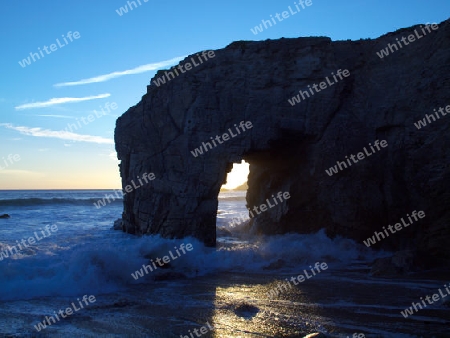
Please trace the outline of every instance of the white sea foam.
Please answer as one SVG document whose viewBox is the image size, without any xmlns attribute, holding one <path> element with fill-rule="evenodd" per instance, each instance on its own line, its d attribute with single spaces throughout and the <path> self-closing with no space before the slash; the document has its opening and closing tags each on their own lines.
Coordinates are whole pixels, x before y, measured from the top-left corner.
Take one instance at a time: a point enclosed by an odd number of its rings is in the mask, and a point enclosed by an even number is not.
<svg viewBox="0 0 450 338">
<path fill-rule="evenodd" d="M 295 273 L 318 261 L 327 263 L 332 268 L 340 264 L 347 264 L 356 260 L 372 259 L 379 254 L 353 241 L 337 237 L 333 239 L 328 238 L 323 231 L 310 235 L 292 234 L 273 236 L 249 236 L 244 224 L 230 228 L 227 224 L 231 218 L 245 209 L 244 198 L 245 192 L 228 194 L 234 197 L 239 197 L 241 202 L 220 199 L 219 209 L 224 211 L 218 215 L 218 248 L 206 248 L 197 240 L 193 238 L 170 240 L 155 236 L 138 237 L 109 229 L 122 210 L 119 206 L 112 206 L 98 211 L 91 207 L 75 204 L 60 204 L 52 206 L 15 206 L 11 210 L 12 218 L 5 221 L 1 228 L 2 236 L 1 249 L 15 244 L 15 241 L 31 236 L 36 229 L 46 224 L 57 224 L 58 232 L 23 251 L 19 255 L 0 261 L 0 284 L 2 288 L 0 299 L 27 299 L 46 296 L 74 296 L 82 294 L 100 294 L 127 288 L 128 284 L 141 283 L 152 283 L 156 274 L 171 271 L 183 274 L 190 278 L 197 276 L 229 271 L 273 274 L 275 268 L 278 272 Z M 182 243 L 192 243 L 193 250 L 170 262 L 170 270 L 157 269 L 137 281 L 132 278 L 131 274 L 157 257 L 161 258 Z M 38 198 L 66 198 L 70 193 L 43 193 Z M 96 198 L 101 192 L 83 192 L 81 198 Z M 21 194 L 20 198 L 28 197 Z M 264 269 L 270 266 L 270 270 Z"/>
<path fill-rule="evenodd" d="M 179 247 L 181 243 L 191 243 L 194 249 L 170 262 L 171 271 L 182 273 L 189 277 L 227 271 L 265 272 L 264 267 L 281 259 L 284 271 L 298 271 L 317 261 L 326 262 L 331 266 L 363 258 L 374 258 L 372 252 L 350 240 L 340 238 L 330 239 L 321 231 L 310 235 L 289 234 L 280 236 L 258 238 L 253 242 L 236 240 L 232 243 L 219 244 L 217 248 L 206 248 L 198 240 L 191 238 L 169 240 L 156 236 L 133 237 L 119 232 L 104 233 L 103 240 L 97 237 L 86 237 L 76 243 L 53 242 L 44 248 L 37 247 L 35 255 L 23 255 L 0 263 L 0 283 L 2 287 L 1 299 L 24 299 L 42 296 L 62 296 L 77 295 L 88 292 L 92 294 L 105 293 L 124 288 L 133 281 L 131 273 L 141 268 L 143 264 L 149 264 L 149 258 L 164 257 L 171 250 L 175 252 L 174 247 Z M 158 269 L 138 281 L 140 283 L 151 283 L 155 273 L 164 270 Z"/>
</svg>

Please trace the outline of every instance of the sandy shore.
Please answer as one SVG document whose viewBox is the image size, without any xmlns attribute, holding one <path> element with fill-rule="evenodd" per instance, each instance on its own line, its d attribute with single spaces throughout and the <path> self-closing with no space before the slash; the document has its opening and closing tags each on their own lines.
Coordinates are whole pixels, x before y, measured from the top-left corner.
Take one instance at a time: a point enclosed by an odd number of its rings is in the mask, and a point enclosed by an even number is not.
<svg viewBox="0 0 450 338">
<path fill-rule="evenodd" d="M 268 299 L 267 292 L 279 282 L 292 276 L 274 271 L 268 274 L 227 273 L 188 279 L 155 282 L 149 280 L 146 284 L 132 285 L 126 290 L 114 294 L 96 295 L 97 302 L 38 333 L 33 326 L 46 315 L 51 315 L 53 311 L 67 307 L 74 298 L 44 298 L 27 301 L 1 302 L 0 337 L 68 337 L 72 336 L 89 337 L 177 337 L 189 335 L 195 329 L 199 330 L 208 323 L 215 328 L 203 334 L 197 331 L 201 337 L 302 337 L 313 332 L 322 332 L 324 337 L 351 337 L 355 333 L 363 333 L 367 337 L 450 337 L 450 313 L 448 303 L 433 305 L 406 319 L 399 313 L 414 301 L 418 302 L 420 298 L 433 293 L 444 281 L 412 278 L 397 280 L 369 277 L 367 266 L 360 264 L 345 270 L 330 268 L 327 272 L 316 276 L 281 294 L 273 300 Z"/>
</svg>

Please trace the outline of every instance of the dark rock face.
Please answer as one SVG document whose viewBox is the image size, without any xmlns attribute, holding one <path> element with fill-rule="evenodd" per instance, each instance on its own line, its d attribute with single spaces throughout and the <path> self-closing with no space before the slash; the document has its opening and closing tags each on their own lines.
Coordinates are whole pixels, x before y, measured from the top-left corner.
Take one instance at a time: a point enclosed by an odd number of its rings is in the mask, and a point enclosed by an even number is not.
<svg viewBox="0 0 450 338">
<path fill-rule="evenodd" d="M 140 102 L 117 120 L 115 136 L 123 187 L 144 173 L 155 173 L 156 179 L 124 196 L 123 231 L 138 234 L 160 234 L 165 237 L 195 236 L 211 247 L 215 245 L 216 231 L 217 195 L 233 164 L 245 159 L 250 165 L 247 199 L 248 207 L 258 206 L 279 192 L 289 192 L 291 197 L 253 218 L 253 231 L 268 234 L 292 232 L 311 233 L 325 227 L 329 236 L 342 235 L 360 242 L 415 210 L 425 212 L 426 217 L 379 242 L 375 247 L 400 250 L 411 249 L 445 259 L 449 259 L 450 183 L 449 114 L 418 130 L 414 124 L 436 109 L 450 105 L 450 23 L 447 19 L 438 29 L 381 59 L 376 53 L 417 30 L 422 32 L 418 26 L 391 33 L 374 40 L 332 42 L 329 38 L 308 38 L 286 39 L 258 42 L 236 42 L 223 49 L 215 51 L 215 57 L 159 87 L 151 83 Z M 387 146 L 331 176 L 324 171 L 352 154 L 356 155 L 376 140 L 386 140 Z M 253 127 L 196 157 L 190 152 L 214 138 L 227 132 L 242 121 L 250 121 Z M 287 100 L 327 78 L 335 83 L 292 106 Z M 350 76 L 336 82 L 331 75 L 339 70 L 349 70 Z M 163 76 L 165 71 L 160 71 L 155 77 Z"/>
</svg>

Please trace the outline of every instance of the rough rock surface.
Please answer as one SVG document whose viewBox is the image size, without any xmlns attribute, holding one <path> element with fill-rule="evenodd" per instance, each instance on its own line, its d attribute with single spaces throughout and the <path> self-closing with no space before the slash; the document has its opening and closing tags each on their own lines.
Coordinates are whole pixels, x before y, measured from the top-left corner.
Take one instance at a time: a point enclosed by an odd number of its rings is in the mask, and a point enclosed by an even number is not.
<svg viewBox="0 0 450 338">
<path fill-rule="evenodd" d="M 123 231 L 138 234 L 160 234 L 165 237 L 195 236 L 210 246 L 215 246 L 218 193 L 234 163 L 244 159 L 250 163 L 247 198 L 248 207 L 260 205 L 273 194 L 288 191 L 292 197 L 254 218 L 253 229 L 260 233 L 275 234 L 290 232 L 311 233 L 325 227 L 329 236 L 342 235 L 360 242 L 415 210 L 425 211 L 425 218 L 381 241 L 376 247 L 400 250 L 412 249 L 443 260 L 450 257 L 449 235 L 450 205 L 450 161 L 449 138 L 450 114 L 418 130 L 413 124 L 435 109 L 450 105 L 450 20 L 440 24 L 438 29 L 381 59 L 376 53 L 421 28 L 416 26 L 385 35 L 375 40 L 333 41 L 325 37 L 270 40 L 258 42 L 239 41 L 215 52 L 215 57 L 159 87 L 151 83 L 141 101 L 117 119 L 115 136 L 123 187 L 143 174 L 153 172 L 157 178 L 125 195 L 122 222 Z M 351 71 L 349 76 L 292 107 L 287 101 L 309 85 L 318 84 L 338 69 Z M 356 154 L 378 139 L 387 141 L 389 146 L 330 177 L 325 171 L 352 154 Z M 241 121 L 250 121 L 254 127 L 195 158 L 190 152 L 217 135 L 221 135 Z M 154 79 L 165 74 L 160 70 Z"/>
</svg>

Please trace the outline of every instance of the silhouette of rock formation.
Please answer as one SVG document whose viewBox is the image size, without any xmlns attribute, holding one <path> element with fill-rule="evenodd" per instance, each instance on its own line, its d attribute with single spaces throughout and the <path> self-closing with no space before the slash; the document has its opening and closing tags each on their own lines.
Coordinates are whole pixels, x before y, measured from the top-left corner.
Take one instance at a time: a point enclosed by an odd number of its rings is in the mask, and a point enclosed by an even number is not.
<svg viewBox="0 0 450 338">
<path fill-rule="evenodd" d="M 215 245 L 218 193 L 234 163 L 240 163 L 243 158 L 250 163 L 247 199 L 248 207 L 260 205 L 281 191 L 290 193 L 291 197 L 254 218 L 253 227 L 258 233 L 279 234 L 288 232 L 313 233 L 324 227 L 329 236 L 341 235 L 361 242 L 414 210 L 426 212 L 425 218 L 382 240 L 375 247 L 400 250 L 409 249 L 434 257 L 449 258 L 450 182 L 450 164 L 449 138 L 450 114 L 418 130 L 414 124 L 436 108 L 450 106 L 450 26 L 448 20 L 438 25 L 439 29 L 395 51 L 381 59 L 376 53 L 401 38 L 421 31 L 419 26 L 399 30 L 374 40 L 346 41 L 333 41 L 325 37 L 270 40 L 257 42 L 239 41 L 215 52 L 216 56 L 158 87 L 151 82 L 140 102 L 125 113 L 117 121 L 115 136 L 123 187 L 144 173 L 154 172 L 156 179 L 125 195 L 122 222 L 123 231 L 136 234 L 160 234 L 167 238 L 195 236 L 211 247 Z M 376 140 L 386 140 L 389 146 L 330 176 L 325 171 L 352 154 L 356 154 Z M 250 121 L 254 127 L 195 157 L 191 152 L 242 121 Z M 336 73 L 347 68 L 350 75 L 293 106 L 287 101 L 292 97 Z M 166 70 L 157 72 L 154 79 L 164 75 Z M 180 63 L 191 62 L 192 55 Z"/>
</svg>

